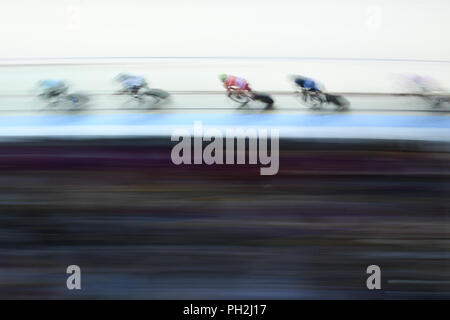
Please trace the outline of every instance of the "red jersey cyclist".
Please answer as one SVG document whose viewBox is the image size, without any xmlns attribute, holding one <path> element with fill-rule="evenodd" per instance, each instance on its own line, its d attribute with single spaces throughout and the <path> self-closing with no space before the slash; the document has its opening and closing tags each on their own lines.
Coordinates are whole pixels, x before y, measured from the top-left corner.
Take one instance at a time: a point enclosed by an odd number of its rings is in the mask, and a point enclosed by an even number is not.
<svg viewBox="0 0 450 320">
<path fill-rule="evenodd" d="M 246 79 L 245 79 L 241 77 L 232 76 L 232 75 L 221 74 L 219 77 L 223 83 L 228 93 L 228 96 L 231 96 L 231 90 L 235 90 L 252 92 Z"/>
</svg>

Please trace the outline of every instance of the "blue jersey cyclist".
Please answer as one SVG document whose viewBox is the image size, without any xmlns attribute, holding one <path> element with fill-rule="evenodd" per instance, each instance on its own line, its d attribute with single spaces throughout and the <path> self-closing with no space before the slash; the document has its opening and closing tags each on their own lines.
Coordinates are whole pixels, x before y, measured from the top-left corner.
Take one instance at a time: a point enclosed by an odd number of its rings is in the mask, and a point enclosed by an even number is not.
<svg viewBox="0 0 450 320">
<path fill-rule="evenodd" d="M 63 80 L 51 79 L 47 79 L 49 80 L 44 80 L 39 82 L 40 90 L 41 90 L 40 95 L 45 96 L 50 98 L 55 97 L 56 97 L 67 92 L 68 88 L 66 84 Z"/>
<path fill-rule="evenodd" d="M 121 92 L 124 93 L 130 93 L 136 95 L 142 88 L 146 88 L 147 84 L 146 80 L 142 77 L 128 74 L 120 74 L 117 76 L 117 80 L 121 83 L 123 88 L 122 88 Z"/>
<path fill-rule="evenodd" d="M 294 76 L 294 80 L 295 84 L 308 91 L 316 93 L 321 93 L 324 89 L 323 85 L 322 85 L 317 81 L 313 79 L 307 77 L 301 76 Z"/>
</svg>

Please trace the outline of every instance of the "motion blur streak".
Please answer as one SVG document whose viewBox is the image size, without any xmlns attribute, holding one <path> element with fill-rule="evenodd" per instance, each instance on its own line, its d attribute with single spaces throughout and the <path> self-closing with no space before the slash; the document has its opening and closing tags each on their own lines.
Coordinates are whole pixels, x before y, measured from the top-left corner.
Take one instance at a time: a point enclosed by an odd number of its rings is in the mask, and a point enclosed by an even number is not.
<svg viewBox="0 0 450 320">
<path fill-rule="evenodd" d="M 0 298 L 191 298 L 413 298 L 450 298 L 449 231 L 448 209 L 449 145 L 442 143 L 379 141 L 280 141 L 280 172 L 275 176 L 259 176 L 259 166 L 173 166 L 169 156 L 172 144 L 166 140 L 128 139 L 66 141 L 60 140 L 26 140 L 2 143 L 0 147 Z M 82 272 L 82 290 L 75 293 L 65 288 L 65 268 L 72 264 L 80 265 Z M 366 287 L 366 267 L 373 264 L 380 265 L 382 272 L 382 291 L 369 291 Z"/>
</svg>

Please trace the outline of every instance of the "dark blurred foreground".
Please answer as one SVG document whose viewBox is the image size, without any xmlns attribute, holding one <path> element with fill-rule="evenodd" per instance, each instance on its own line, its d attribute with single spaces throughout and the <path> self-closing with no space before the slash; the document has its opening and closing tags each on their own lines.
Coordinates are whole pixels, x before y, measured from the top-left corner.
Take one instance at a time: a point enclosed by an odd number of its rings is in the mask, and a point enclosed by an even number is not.
<svg viewBox="0 0 450 320">
<path fill-rule="evenodd" d="M 280 153 L 280 170 L 277 176 L 259 176 L 259 166 L 175 166 L 170 161 L 170 144 L 164 140 L 90 140 L 4 141 L 0 146 L 0 298 L 54 298 L 225 299 L 378 298 L 450 298 L 449 165 L 449 145 L 409 142 L 283 141 Z M 66 287 L 66 267 L 72 264 L 80 265 L 82 272 L 82 291 L 69 291 Z M 380 265 L 382 273 L 382 291 L 369 291 L 366 287 L 366 267 L 373 264 Z"/>
</svg>

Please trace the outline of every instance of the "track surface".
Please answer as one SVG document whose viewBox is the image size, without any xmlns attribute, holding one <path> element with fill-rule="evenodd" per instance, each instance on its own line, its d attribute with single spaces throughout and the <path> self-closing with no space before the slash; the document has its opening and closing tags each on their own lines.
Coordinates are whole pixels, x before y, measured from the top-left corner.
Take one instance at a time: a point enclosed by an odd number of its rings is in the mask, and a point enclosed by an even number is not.
<svg viewBox="0 0 450 320">
<path fill-rule="evenodd" d="M 33 96 L 1 96 L 0 103 L 2 112 L 0 119 L 0 137 L 23 136 L 31 137 L 38 136 L 169 136 L 177 129 L 192 130 L 194 123 L 200 121 L 204 126 L 224 129 L 234 127 L 244 128 L 253 127 L 279 130 L 280 137 L 297 138 L 385 139 L 444 141 L 450 140 L 450 119 L 447 114 L 447 108 L 431 109 L 420 97 L 376 96 L 357 96 L 350 98 L 351 108 L 344 112 L 336 112 L 331 106 L 326 106 L 323 110 L 315 111 L 306 108 L 291 95 L 275 95 L 276 103 L 274 110 L 266 112 L 262 103 L 252 102 L 244 108 L 238 110 L 237 105 L 223 94 L 175 94 L 169 101 L 151 106 L 140 105 L 128 97 L 108 95 L 93 95 L 90 104 L 79 110 L 73 110 L 66 106 L 50 107 Z"/>
<path fill-rule="evenodd" d="M 127 97 L 119 96 L 105 93 L 101 94 L 90 94 L 91 101 L 84 111 L 93 112 L 116 111 L 132 111 L 157 110 L 168 112 L 172 111 L 176 112 L 180 111 L 212 111 L 225 110 L 234 111 L 239 105 L 230 100 L 223 94 L 199 94 L 193 93 L 173 94 L 168 102 L 152 106 L 141 105 Z M 407 113 L 440 113 L 447 114 L 450 110 L 450 105 L 446 104 L 439 108 L 431 108 L 424 100 L 419 97 L 411 96 L 362 96 L 355 95 L 346 97 L 351 103 L 349 112 L 373 112 L 377 113 L 384 112 Z M 0 113 L 4 114 L 45 112 L 64 111 L 64 107 L 57 110 L 48 108 L 45 102 L 41 101 L 32 95 L 5 94 L 0 96 Z M 292 112 L 312 112 L 296 99 L 295 95 L 287 93 L 288 94 L 277 94 L 273 95 L 275 102 L 275 111 Z M 265 106 L 258 102 L 251 102 L 246 109 L 261 110 Z M 334 106 L 326 106 L 323 111 L 334 111 Z"/>
</svg>

